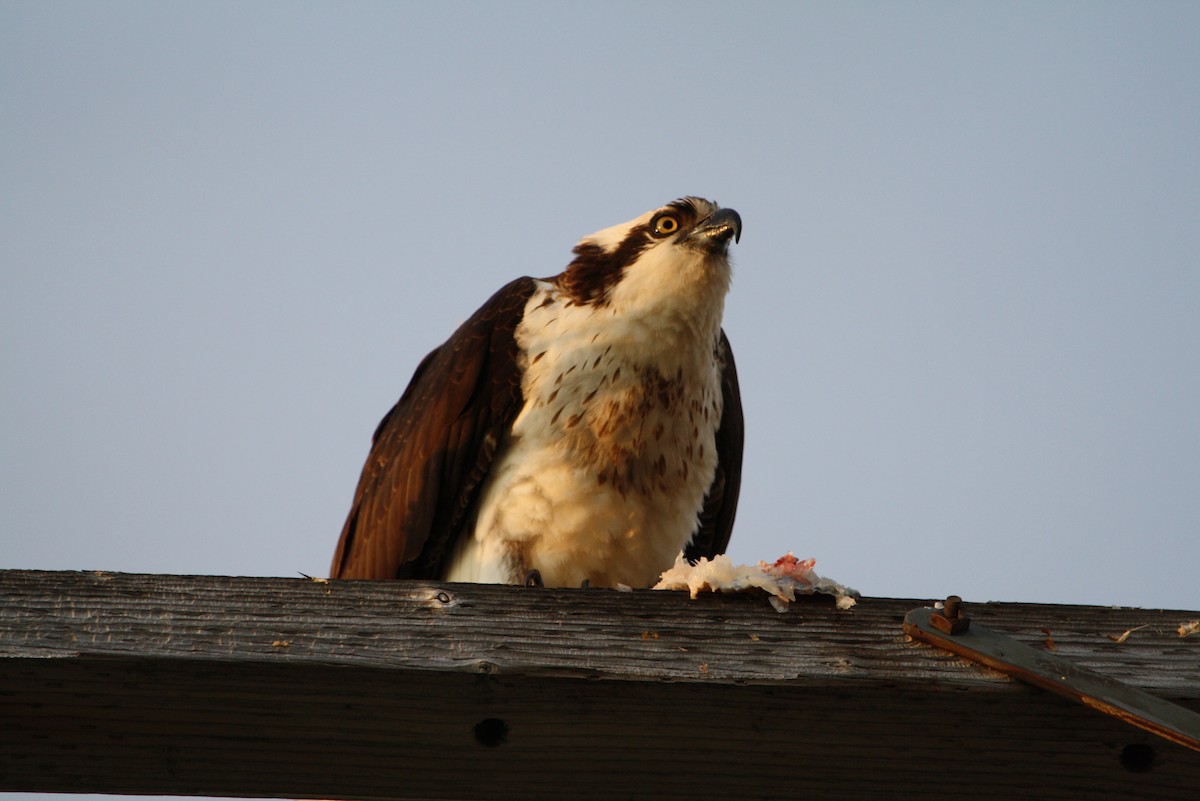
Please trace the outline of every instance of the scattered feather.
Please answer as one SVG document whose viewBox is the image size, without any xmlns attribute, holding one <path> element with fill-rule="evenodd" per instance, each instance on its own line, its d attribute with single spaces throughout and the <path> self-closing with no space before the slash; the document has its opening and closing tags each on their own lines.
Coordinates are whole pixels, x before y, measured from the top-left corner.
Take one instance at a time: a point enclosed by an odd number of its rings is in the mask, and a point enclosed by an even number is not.
<svg viewBox="0 0 1200 801">
<path fill-rule="evenodd" d="M 1131 634 L 1137 631 L 1148 627 L 1149 623 L 1144 625 L 1129 629 L 1119 635 L 1107 635 L 1110 640 L 1117 644 L 1122 644 L 1129 638 Z"/>
<path fill-rule="evenodd" d="M 1182 637 L 1186 637 L 1200 633 L 1200 619 L 1179 624 L 1177 631 L 1179 636 Z"/>
<path fill-rule="evenodd" d="M 1049 628 L 1043 627 L 1041 630 L 1046 636 L 1044 643 L 1047 650 L 1052 651 L 1057 651 L 1057 646 L 1053 638 L 1051 630 Z"/>
<path fill-rule="evenodd" d="M 702 591 L 733 593 L 751 591 L 756 588 L 768 593 L 770 602 L 777 611 L 784 612 L 798 594 L 805 595 L 817 593 L 834 596 L 838 609 L 848 609 L 854 606 L 860 596 L 858 592 L 832 580 L 820 576 L 813 571 L 815 559 L 799 560 L 790 552 L 773 563 L 761 562 L 756 565 L 734 565 L 728 557 L 722 554 L 710 559 L 702 557 L 692 566 L 682 555 L 678 556 L 673 567 L 663 573 L 653 590 L 688 590 L 693 599 Z"/>
</svg>

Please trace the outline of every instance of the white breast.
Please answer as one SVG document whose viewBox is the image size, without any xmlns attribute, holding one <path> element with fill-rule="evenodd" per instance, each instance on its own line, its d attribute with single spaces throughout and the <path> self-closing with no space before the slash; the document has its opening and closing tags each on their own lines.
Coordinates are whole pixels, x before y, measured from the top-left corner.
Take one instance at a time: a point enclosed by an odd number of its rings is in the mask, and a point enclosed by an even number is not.
<svg viewBox="0 0 1200 801">
<path fill-rule="evenodd" d="M 629 315 L 607 306 L 582 306 L 565 303 L 551 283 L 539 282 L 515 336 L 528 358 L 523 383 L 526 402 L 483 487 L 474 530 L 457 544 L 445 577 L 449 580 L 519 583 L 530 569 L 537 569 L 548 586 L 611 586 L 620 583 L 638 587 L 651 585 L 696 532 L 698 513 L 717 466 L 715 435 L 722 409 L 720 370 L 713 353 L 719 333 L 720 307 L 715 314 Z M 710 320 L 696 331 L 696 319 Z"/>
</svg>

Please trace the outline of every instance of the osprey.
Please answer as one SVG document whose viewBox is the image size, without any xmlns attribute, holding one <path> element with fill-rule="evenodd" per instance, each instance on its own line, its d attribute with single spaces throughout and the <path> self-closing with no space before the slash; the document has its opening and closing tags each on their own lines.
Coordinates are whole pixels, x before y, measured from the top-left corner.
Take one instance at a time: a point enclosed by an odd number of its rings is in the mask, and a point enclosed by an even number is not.
<svg viewBox="0 0 1200 801">
<path fill-rule="evenodd" d="M 736 211 L 690 196 L 581 239 L 566 270 L 549 279 L 518 278 L 502 288 L 419 364 L 406 390 L 378 427 L 330 568 L 332 578 L 428 578 L 452 581 L 520 583 L 536 572 L 547 586 L 650 586 L 683 550 L 688 559 L 722 554 L 729 540 L 739 492 L 743 439 L 742 410 L 733 356 L 720 322 L 731 277 L 727 246 L 740 238 L 742 222 Z"/>
</svg>

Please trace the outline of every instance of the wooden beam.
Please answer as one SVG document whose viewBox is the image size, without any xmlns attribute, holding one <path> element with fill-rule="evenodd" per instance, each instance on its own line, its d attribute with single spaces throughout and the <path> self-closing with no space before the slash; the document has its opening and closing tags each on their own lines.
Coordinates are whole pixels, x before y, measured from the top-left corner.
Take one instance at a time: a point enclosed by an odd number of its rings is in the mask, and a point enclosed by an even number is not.
<svg viewBox="0 0 1200 801">
<path fill-rule="evenodd" d="M 0 571 L 0 790 L 361 799 L 655 799 L 832 797 L 908 799 L 953 798 L 1174 799 L 1190 797 L 1200 785 L 1200 755 L 907 638 L 900 629 L 904 613 L 926 601 L 866 598 L 853 610 L 839 611 L 826 598 L 803 599 L 781 615 L 760 596 L 700 596 L 652 591 L 554 590 L 409 581 L 320 583 L 287 579 Z M 968 605 L 974 620 L 1064 657 L 1193 709 L 1200 709 L 1200 637 L 1181 638 L 1175 628 L 1200 612 L 986 603 Z M 1122 644 L 1111 639 L 1139 626 Z"/>
</svg>

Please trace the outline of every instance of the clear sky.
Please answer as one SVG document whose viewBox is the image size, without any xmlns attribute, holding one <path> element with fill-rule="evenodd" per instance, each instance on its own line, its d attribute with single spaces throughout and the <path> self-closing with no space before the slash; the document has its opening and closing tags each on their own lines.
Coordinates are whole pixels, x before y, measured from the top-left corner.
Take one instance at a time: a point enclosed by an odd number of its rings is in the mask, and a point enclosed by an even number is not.
<svg viewBox="0 0 1200 801">
<path fill-rule="evenodd" d="M 746 222 L 725 322 L 739 360 L 748 432 L 742 501 L 730 555 L 744 562 L 792 551 L 869 595 L 1200 607 L 1200 47 L 1200 6 L 1193 4 L 638 4 L 8 3 L 0 4 L 0 405 L 0 567 L 269 575 L 324 574 L 375 424 L 399 395 L 419 359 L 510 277 L 558 273 L 578 237 L 692 192 L 737 208 Z"/>
<path fill-rule="evenodd" d="M 737 562 L 773 558 L 788 550 L 818 559 L 817 570 L 872 595 L 1200 608 L 1200 5 L 1192 3 L 513 3 L 0 3 L 0 567 L 296 576 L 325 573 L 375 424 L 400 394 L 419 359 L 505 281 L 560 272 L 576 239 L 689 193 L 736 207 L 745 221 L 725 323 L 739 361 L 748 432 L 742 499 L 730 553 Z"/>
<path fill-rule="evenodd" d="M 746 222 L 725 319 L 739 362 L 749 430 L 742 501 L 730 555 L 747 562 L 793 550 L 866 594 L 1200 607 L 1200 47 L 1200 7 L 1193 4 L 680 4 L 4 3 L 0 7 L 0 322 L 2 326 L 0 567 L 271 575 L 324 574 L 375 424 L 401 392 L 419 358 L 510 277 L 558 273 L 578 237 L 692 192 L 737 208 Z"/>
<path fill-rule="evenodd" d="M 739 361 L 748 435 L 741 505 L 729 555 L 739 562 L 772 559 L 789 550 L 818 560 L 817 570 L 871 595 L 1200 608 L 1200 5 L 1193 3 L 361 3 L 1 3 L 0 15 L 0 567 L 262 575 L 325 574 L 374 426 L 402 391 L 419 359 L 505 281 L 560 272 L 577 238 L 691 193 L 737 208 L 745 221 L 725 323 Z"/>
</svg>

